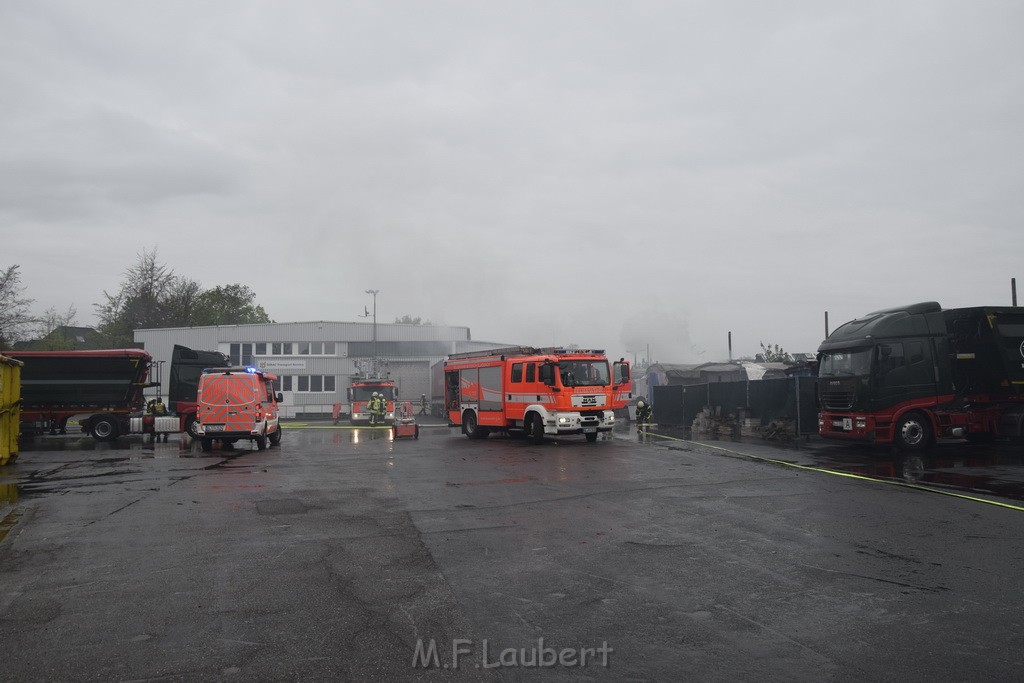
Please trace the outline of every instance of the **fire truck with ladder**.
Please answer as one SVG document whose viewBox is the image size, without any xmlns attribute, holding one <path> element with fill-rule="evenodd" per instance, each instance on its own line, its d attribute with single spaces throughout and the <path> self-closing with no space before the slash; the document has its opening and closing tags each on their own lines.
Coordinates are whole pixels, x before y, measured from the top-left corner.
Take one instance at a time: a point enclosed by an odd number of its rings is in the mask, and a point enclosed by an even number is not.
<svg viewBox="0 0 1024 683">
<path fill-rule="evenodd" d="M 384 424 L 391 425 L 395 422 L 397 395 L 397 389 L 396 382 L 385 375 L 381 368 L 386 366 L 386 362 L 376 358 L 361 364 L 357 362 L 358 373 L 351 378 L 351 383 L 346 392 L 348 402 L 350 407 L 349 420 L 352 425 L 364 425 L 370 423 L 369 402 L 375 392 L 381 394 L 386 400 L 386 409 L 384 419 Z M 335 409 L 335 425 L 339 417 L 340 404 Z"/>
<path fill-rule="evenodd" d="M 583 434 L 588 442 L 595 442 L 601 433 L 610 433 L 616 424 L 614 410 L 624 408 L 631 398 L 630 365 L 623 359 L 610 364 L 603 351 L 560 348 L 507 347 L 498 349 L 452 354 L 444 364 L 445 406 L 450 426 L 459 426 L 470 439 L 484 438 L 492 431 L 519 431 L 537 444 L 543 443 L 544 437 Z"/>
</svg>

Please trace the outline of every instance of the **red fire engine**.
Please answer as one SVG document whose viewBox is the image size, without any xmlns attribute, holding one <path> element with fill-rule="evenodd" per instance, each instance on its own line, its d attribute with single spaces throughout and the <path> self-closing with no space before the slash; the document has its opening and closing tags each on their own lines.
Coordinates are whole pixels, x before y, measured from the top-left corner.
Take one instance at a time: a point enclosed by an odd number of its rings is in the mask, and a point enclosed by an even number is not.
<svg viewBox="0 0 1024 683">
<path fill-rule="evenodd" d="M 370 420 L 370 415 L 368 407 L 368 403 L 374 392 L 382 394 L 387 402 L 385 417 L 385 424 L 392 424 L 395 419 L 396 385 L 394 380 L 387 379 L 360 378 L 362 379 L 353 379 L 347 393 L 350 406 L 350 424 L 367 424 Z"/>
<path fill-rule="evenodd" d="M 614 410 L 624 408 L 631 397 L 630 364 L 622 359 L 610 364 L 603 351 L 556 348 L 509 347 L 500 349 L 453 354 L 445 362 L 445 404 L 451 426 L 459 426 L 470 439 L 484 438 L 492 431 L 520 431 L 537 444 L 542 443 L 546 435 L 555 436 L 581 434 L 590 442 L 596 441 L 600 433 L 611 432 L 615 424 Z"/>
</svg>

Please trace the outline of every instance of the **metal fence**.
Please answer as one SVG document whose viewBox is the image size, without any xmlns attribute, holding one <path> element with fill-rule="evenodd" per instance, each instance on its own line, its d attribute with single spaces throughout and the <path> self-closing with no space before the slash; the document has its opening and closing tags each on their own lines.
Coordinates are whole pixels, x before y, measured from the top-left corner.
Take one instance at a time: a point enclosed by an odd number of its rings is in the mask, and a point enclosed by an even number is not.
<svg viewBox="0 0 1024 683">
<path fill-rule="evenodd" d="M 691 385 L 663 385 L 653 387 L 653 419 L 660 424 L 676 426 L 690 426 L 699 413 L 706 407 L 717 408 L 724 414 L 744 412 L 750 417 L 760 420 L 762 426 L 779 419 L 793 419 L 798 435 L 818 434 L 816 377 L 792 377 L 763 380 L 725 382 Z"/>
</svg>

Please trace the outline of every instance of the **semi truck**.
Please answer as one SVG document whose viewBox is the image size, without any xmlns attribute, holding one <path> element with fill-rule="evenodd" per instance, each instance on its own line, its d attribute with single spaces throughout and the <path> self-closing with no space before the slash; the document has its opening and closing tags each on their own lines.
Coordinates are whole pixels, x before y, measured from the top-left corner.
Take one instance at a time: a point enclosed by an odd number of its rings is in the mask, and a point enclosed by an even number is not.
<svg viewBox="0 0 1024 683">
<path fill-rule="evenodd" d="M 601 433 L 611 432 L 615 425 L 614 410 L 625 407 L 632 396 L 629 363 L 623 360 L 610 363 L 603 351 L 561 348 L 507 347 L 449 355 L 444 366 L 445 392 L 445 409 L 452 427 L 458 426 L 471 439 L 486 438 L 492 430 L 521 433 L 537 444 L 543 443 L 545 436 L 583 435 L 588 442 L 595 442 Z"/>
<path fill-rule="evenodd" d="M 818 348 L 819 433 L 823 438 L 893 445 L 908 450 L 923 449 L 940 437 L 959 438 L 975 441 L 1024 437 L 1024 308 L 996 306 L 944 309 L 936 302 L 927 302 L 876 311 L 838 327 Z"/>
<path fill-rule="evenodd" d="M 144 389 L 160 385 L 158 368 L 149 354 L 139 349 L 114 349 L 79 351 L 7 351 L 6 355 L 23 363 L 21 371 L 21 418 L 23 434 L 45 431 L 65 433 L 69 419 L 77 416 L 82 429 L 98 441 L 111 441 L 131 430 L 130 415 L 144 409 Z"/>
</svg>

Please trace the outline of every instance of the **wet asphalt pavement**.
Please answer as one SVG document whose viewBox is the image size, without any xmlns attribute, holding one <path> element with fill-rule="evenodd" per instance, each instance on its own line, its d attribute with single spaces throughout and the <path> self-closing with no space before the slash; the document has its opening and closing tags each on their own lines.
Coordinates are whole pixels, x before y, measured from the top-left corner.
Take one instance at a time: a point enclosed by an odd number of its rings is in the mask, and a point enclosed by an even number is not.
<svg viewBox="0 0 1024 683">
<path fill-rule="evenodd" d="M 280 449 L 202 452 L 177 438 L 153 445 L 133 436 L 111 447 L 77 436 L 39 438 L 25 447 L 17 464 L 0 469 L 0 680 L 518 680 L 539 676 L 552 680 L 1017 680 L 1023 659 L 1024 471 L 1019 446 L 942 443 L 922 457 L 813 441 L 787 446 L 748 440 L 691 441 L 670 431 L 640 439 L 631 430 L 592 445 L 572 438 L 537 446 L 501 435 L 473 442 L 442 426 L 423 427 L 420 438 L 392 440 L 389 431 L 288 425 Z"/>
</svg>

